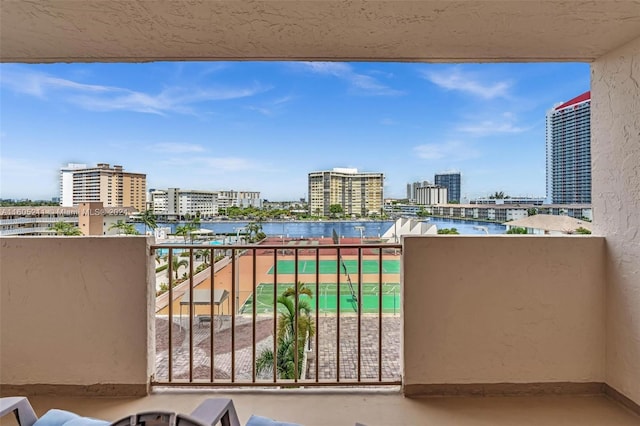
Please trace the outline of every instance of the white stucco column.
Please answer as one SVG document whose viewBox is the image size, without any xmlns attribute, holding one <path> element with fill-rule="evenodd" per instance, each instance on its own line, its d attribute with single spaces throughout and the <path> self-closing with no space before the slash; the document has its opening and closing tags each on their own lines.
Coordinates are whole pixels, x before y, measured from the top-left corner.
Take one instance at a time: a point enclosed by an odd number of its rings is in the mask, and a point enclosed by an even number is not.
<svg viewBox="0 0 640 426">
<path fill-rule="evenodd" d="M 606 383 L 640 405 L 640 37 L 633 41 L 601 57 L 592 64 L 592 186 L 595 234 L 606 236 L 607 249 L 606 324 Z"/>
</svg>

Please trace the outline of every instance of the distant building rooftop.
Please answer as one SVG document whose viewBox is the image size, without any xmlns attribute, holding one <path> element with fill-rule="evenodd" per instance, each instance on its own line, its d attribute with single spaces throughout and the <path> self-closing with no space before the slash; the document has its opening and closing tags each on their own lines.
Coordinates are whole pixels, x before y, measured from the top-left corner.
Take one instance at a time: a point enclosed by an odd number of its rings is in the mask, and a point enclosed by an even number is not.
<svg viewBox="0 0 640 426">
<path fill-rule="evenodd" d="M 581 227 L 591 231 L 592 225 L 590 222 L 573 218 L 568 216 L 538 214 L 525 218 L 511 221 L 504 223 L 510 227 L 518 227 L 540 229 L 546 231 L 565 232 L 574 231 Z"/>
<path fill-rule="evenodd" d="M 557 111 L 568 107 L 591 99 L 590 92 L 591 91 L 588 91 L 584 93 L 558 106 L 554 109 Z"/>
</svg>

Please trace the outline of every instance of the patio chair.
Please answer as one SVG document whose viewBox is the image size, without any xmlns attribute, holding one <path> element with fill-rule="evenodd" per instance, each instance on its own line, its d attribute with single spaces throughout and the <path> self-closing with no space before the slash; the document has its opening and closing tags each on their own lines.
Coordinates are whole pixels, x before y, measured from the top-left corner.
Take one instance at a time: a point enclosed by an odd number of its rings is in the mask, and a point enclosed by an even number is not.
<svg viewBox="0 0 640 426">
<path fill-rule="evenodd" d="M 204 401 L 192 412 L 188 415 L 165 411 L 147 411 L 127 416 L 112 423 L 102 420 L 81 416 L 64 410 L 52 409 L 39 418 L 38 418 L 26 397 L 6 397 L 0 399 L 0 418 L 10 413 L 14 414 L 20 426 L 218 426 L 241 426 L 232 400 L 227 398 L 211 398 Z M 245 426 L 302 426 L 297 424 L 280 422 L 263 417 L 252 415 Z"/>
</svg>

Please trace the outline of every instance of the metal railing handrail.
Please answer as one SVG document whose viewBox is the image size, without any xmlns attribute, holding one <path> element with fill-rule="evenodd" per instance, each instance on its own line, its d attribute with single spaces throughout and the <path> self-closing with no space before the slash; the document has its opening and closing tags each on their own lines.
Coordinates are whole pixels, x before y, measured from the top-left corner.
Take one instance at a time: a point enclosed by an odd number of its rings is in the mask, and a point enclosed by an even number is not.
<svg viewBox="0 0 640 426">
<path fill-rule="evenodd" d="M 402 252 L 402 244 L 373 243 L 369 244 L 331 244 L 305 245 L 249 244 L 213 245 L 205 244 L 153 244 L 150 250 L 167 249 L 169 284 L 167 293 L 168 325 L 167 372 L 166 377 L 154 377 L 152 385 L 173 386 L 277 387 L 284 386 L 360 386 L 401 384 L 400 373 L 392 377 L 383 372 L 383 324 L 384 310 L 383 277 L 396 274 L 400 285 L 400 271 L 384 272 L 383 265 L 386 256 L 395 256 Z M 213 255 L 218 249 L 230 253 L 229 263 L 231 282 L 224 285 L 229 289 L 226 316 L 230 324 L 230 348 L 227 380 L 216 377 L 216 345 L 220 336 L 215 329 L 214 294 L 223 284 L 218 277 Z M 278 371 L 280 351 L 281 315 L 279 298 L 285 297 L 280 286 L 293 280 L 292 298 L 293 313 L 289 324 L 293 350 L 293 379 L 283 378 Z M 256 325 L 258 316 L 273 321 L 272 338 L 272 378 L 257 377 Z M 195 339 L 194 327 L 198 313 L 196 305 L 208 305 L 209 379 L 194 378 L 196 368 L 208 367 L 193 355 L 204 348 Z M 336 321 L 334 337 L 320 336 L 320 289 L 322 275 L 325 280 L 332 276 L 330 286 L 335 285 L 335 313 L 328 316 Z M 239 371 L 236 330 L 239 320 L 251 321 L 250 354 L 242 357 L 250 357 L 250 371 Z M 176 287 L 172 286 L 173 258 L 179 256 L 176 251 L 189 252 L 188 278 Z M 256 263 L 259 256 L 264 267 L 274 263 L 265 276 L 272 280 L 273 291 L 258 301 Z M 367 316 L 370 326 L 377 328 L 377 345 L 367 348 L 369 355 L 363 357 L 363 320 Z M 327 373 L 326 366 L 320 371 L 320 341 L 326 346 L 333 347 L 334 374 Z M 194 302 L 196 282 L 196 276 L 207 276 L 210 284 L 209 300 Z M 299 284 L 304 273 L 312 297 L 303 303 L 314 310 L 302 316 Z M 194 261 L 197 250 L 208 250 L 211 259 L 203 274 L 195 274 Z M 348 339 L 358 339 L 354 349 L 344 349 L 341 330 L 344 321 L 356 326 L 356 333 L 345 332 Z M 299 342 L 302 318 L 313 325 L 316 331 L 313 338 L 305 337 L 304 343 Z M 251 293 L 241 304 L 239 279 L 241 275 L 250 283 Z M 363 289 L 365 285 L 372 286 L 374 293 L 369 295 L 369 312 L 363 313 Z M 362 364 L 365 358 L 370 362 L 376 362 L 374 378 L 369 371 L 364 375 Z M 300 368 L 307 368 L 308 354 L 313 355 L 313 367 L 309 373 L 311 378 L 305 379 Z M 377 260 L 376 270 L 364 273 L 366 259 Z M 278 264 L 282 259 L 293 262 L 292 270 L 278 270 Z M 184 333 L 184 343 L 174 348 L 173 333 Z M 353 263 L 348 267 L 344 260 L 357 261 L 357 277 L 351 277 L 349 269 L 354 267 Z M 300 262 L 311 262 L 316 270 L 303 272 Z M 174 331 L 176 315 L 176 300 L 180 309 L 179 328 Z M 327 270 L 320 271 L 322 261 L 336 262 Z M 242 313 L 241 308 L 251 299 L 251 313 Z M 174 378 L 175 368 L 182 368 L 186 377 Z M 271 308 L 262 314 L 257 313 L 258 303 Z M 185 304 L 188 316 L 187 323 L 183 324 L 182 311 Z M 393 286 L 393 305 L 395 310 L 398 294 Z M 341 312 L 350 305 L 356 312 Z M 351 351 L 351 361 L 341 359 Z M 377 299 L 375 309 L 371 304 L 371 297 Z M 307 353 L 307 342 L 314 347 Z M 240 261 L 246 256 L 252 257 L 250 261 Z M 341 298 L 347 296 L 342 303 L 348 305 L 341 308 Z M 220 302 L 218 301 L 218 316 L 220 321 Z M 323 321 L 327 321 L 327 314 L 324 310 Z M 305 344 L 300 355 L 300 344 Z M 175 294 L 179 287 L 182 295 Z M 394 249 L 393 254 L 384 249 Z"/>
</svg>

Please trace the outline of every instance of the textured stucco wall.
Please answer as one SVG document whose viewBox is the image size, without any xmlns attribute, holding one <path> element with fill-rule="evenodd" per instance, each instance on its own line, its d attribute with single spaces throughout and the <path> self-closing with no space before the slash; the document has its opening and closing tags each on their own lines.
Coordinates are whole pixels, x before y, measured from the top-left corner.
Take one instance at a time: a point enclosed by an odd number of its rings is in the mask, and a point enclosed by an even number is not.
<svg viewBox="0 0 640 426">
<path fill-rule="evenodd" d="M 594 233 L 606 236 L 607 256 L 607 327 L 606 376 L 608 384 L 640 405 L 640 73 L 640 37 L 634 41 L 604 56 L 592 64 L 592 172 L 594 223 Z"/>
<path fill-rule="evenodd" d="M 563 382 L 603 382 L 605 365 L 604 239 L 597 237 L 565 236 L 561 237 L 523 236 L 453 237 L 449 236 L 405 237 L 403 254 L 404 372 L 404 385 Z"/>
<path fill-rule="evenodd" d="M 152 352 L 147 350 L 153 336 L 153 261 L 149 253 L 150 239 L 143 237 L 78 237 L 12 238 L 0 238 L 0 385 L 90 385 L 103 384 L 146 385 L 153 369 Z"/>
<path fill-rule="evenodd" d="M 150 2 L 105 0 L 80 1 L 74 0 L 31 0 L 27 1 L 4 1 L 0 10 L 0 27 L 2 42 L 0 60 L 12 62 L 183 60 L 255 59 L 368 60 L 492 61 L 515 60 L 591 60 L 640 35 L 640 3 L 635 1 L 545 0 L 541 6 L 541 1 L 468 0 L 374 1 L 352 0 L 271 0 L 267 1 L 207 0 Z"/>
</svg>

